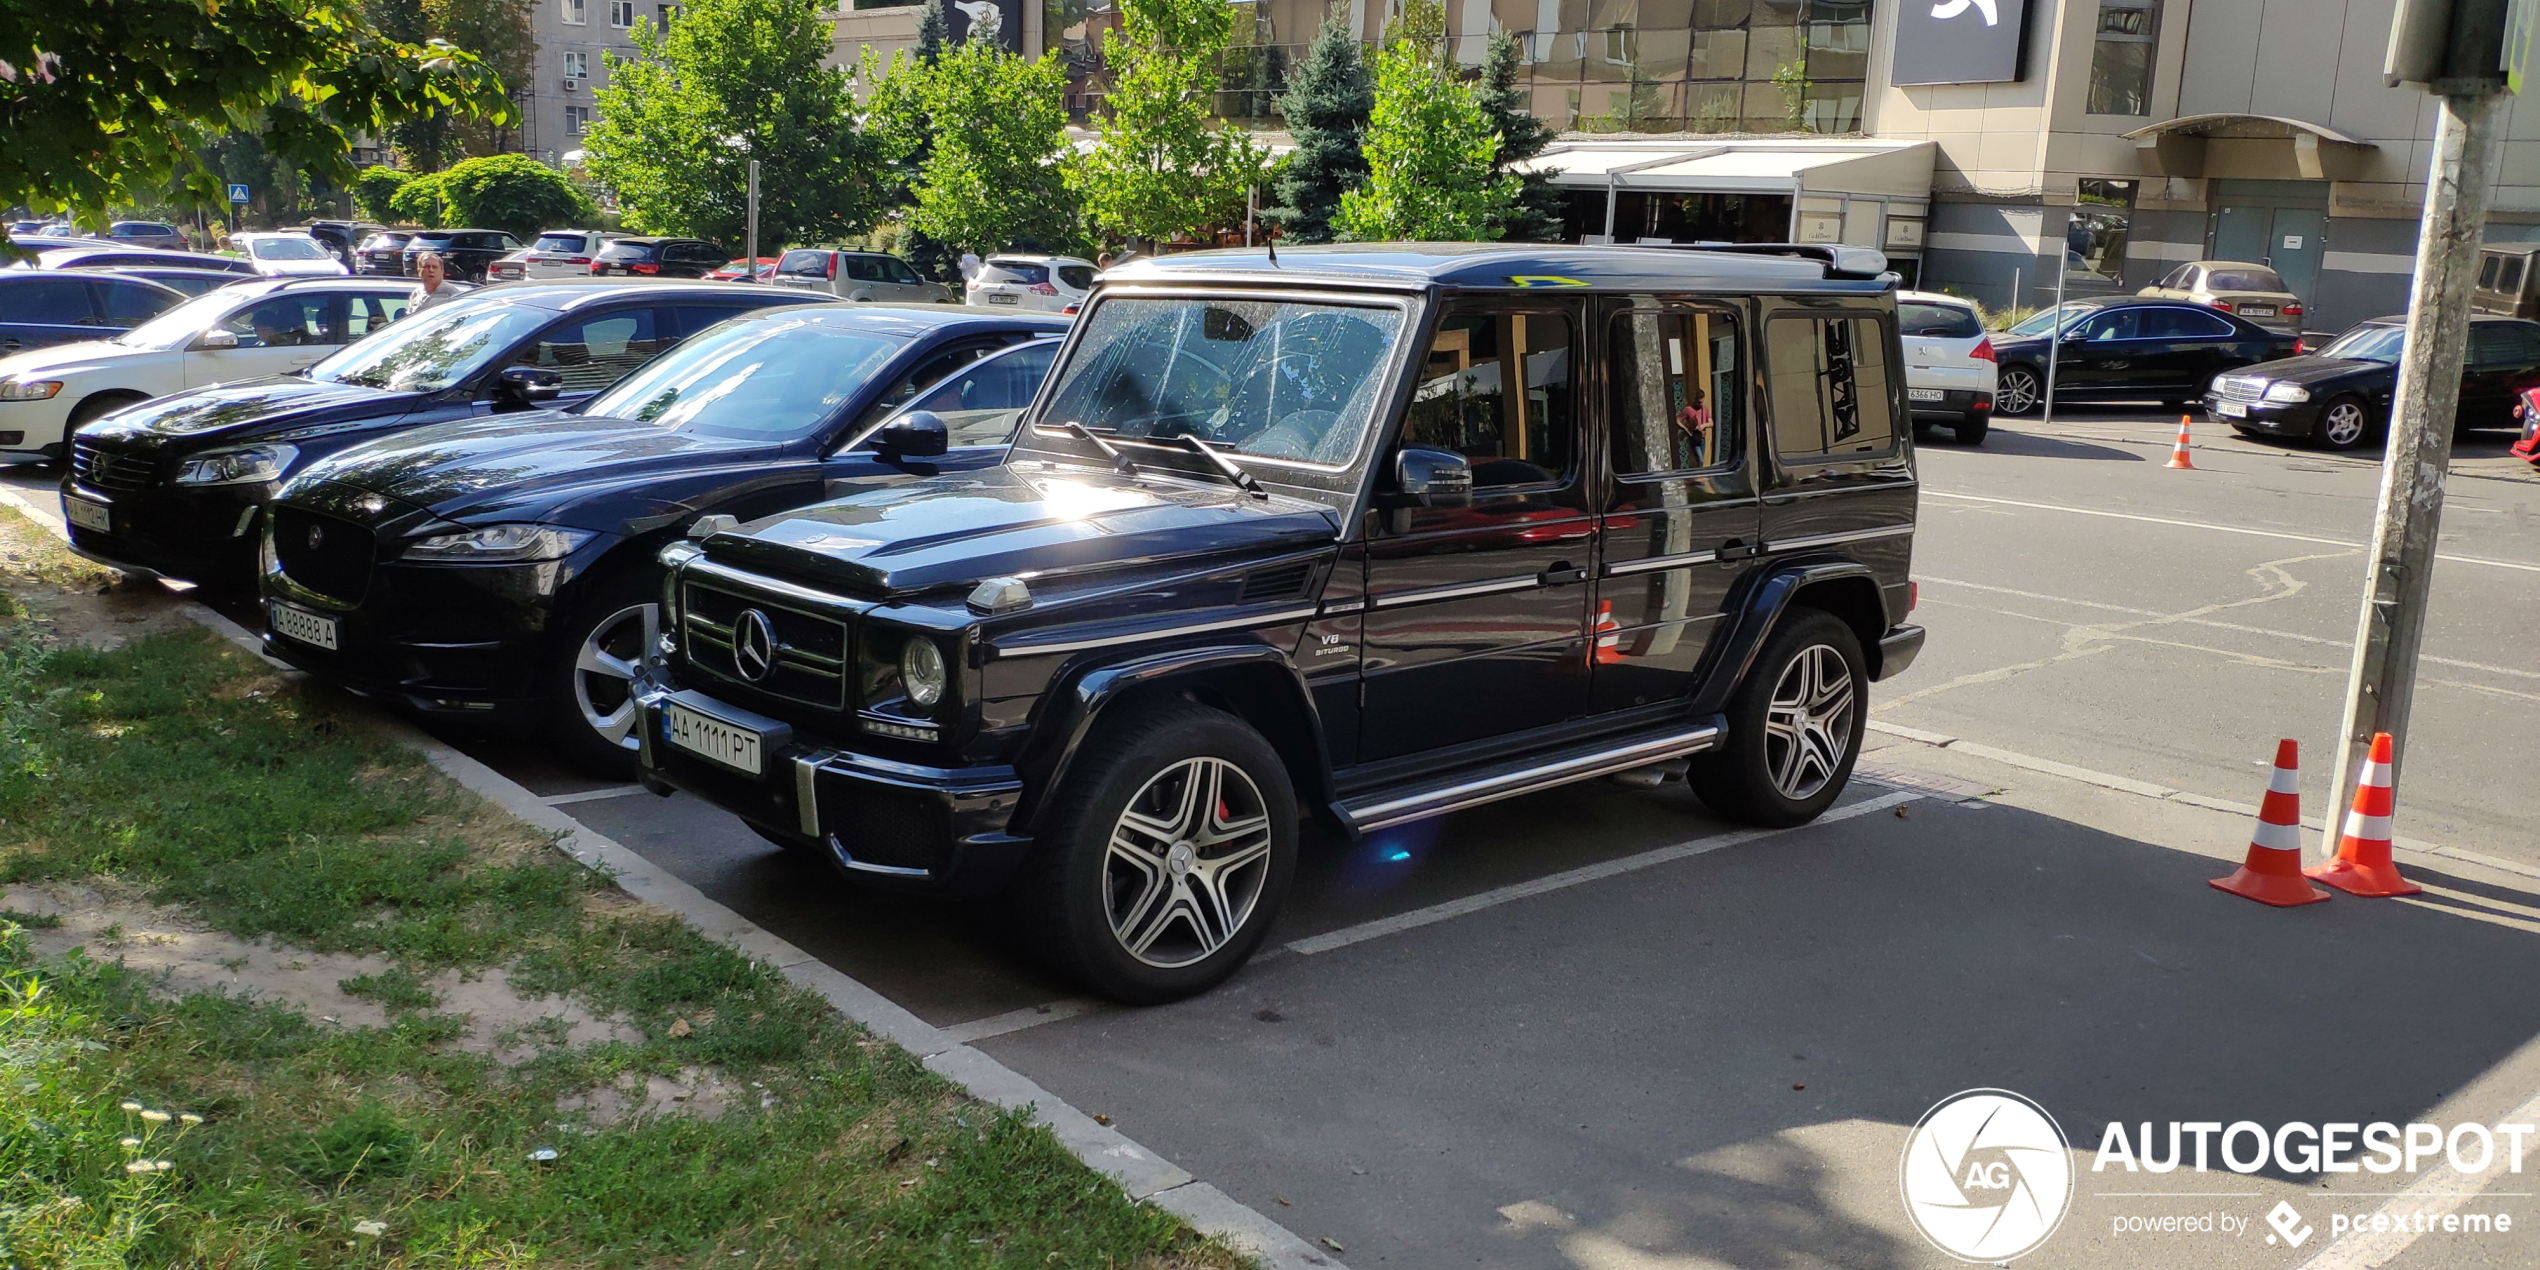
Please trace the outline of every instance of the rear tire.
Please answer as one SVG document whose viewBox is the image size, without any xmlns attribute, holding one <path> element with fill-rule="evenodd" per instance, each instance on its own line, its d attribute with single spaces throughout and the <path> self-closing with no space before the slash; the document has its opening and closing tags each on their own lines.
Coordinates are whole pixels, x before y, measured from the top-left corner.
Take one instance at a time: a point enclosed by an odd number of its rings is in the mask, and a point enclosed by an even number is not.
<svg viewBox="0 0 2540 1270">
<path fill-rule="evenodd" d="M 1995 413 L 2020 417 L 2038 412 L 2045 396 L 2042 373 L 2022 363 L 2000 368 L 1995 395 Z"/>
<path fill-rule="evenodd" d="M 631 678 L 659 631 L 658 607 L 652 588 L 633 570 L 600 580 L 570 614 L 546 676 L 546 732 L 564 759 L 592 775 L 621 780 L 633 780 L 638 768 L 637 712 L 631 697 Z"/>
<path fill-rule="evenodd" d="M 1771 827 L 1788 827 L 1814 820 L 1841 794 L 1857 757 L 1866 721 L 1868 675 L 1859 639 L 1847 624 L 1820 609 L 1795 609 L 1786 614 L 1726 706 L 1728 737 L 1723 747 L 1702 757 L 1688 769 L 1688 782 L 1705 803 L 1730 820 Z"/>
</svg>

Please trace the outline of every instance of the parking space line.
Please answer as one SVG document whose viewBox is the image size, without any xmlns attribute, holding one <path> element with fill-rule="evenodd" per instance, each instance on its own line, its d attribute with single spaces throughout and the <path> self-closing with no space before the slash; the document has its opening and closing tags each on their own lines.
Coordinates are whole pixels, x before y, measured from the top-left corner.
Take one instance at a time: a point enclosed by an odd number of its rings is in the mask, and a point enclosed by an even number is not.
<svg viewBox="0 0 2540 1270">
<path fill-rule="evenodd" d="M 2351 541 L 2296 533 L 2183 519 L 1955 493 L 1926 487 L 1920 492 L 1927 497 L 2123 520 L 2356 549 L 2366 545 Z M 2450 562 L 2486 566 L 2540 574 L 2540 564 L 2438 553 L 2437 559 Z"/>
<path fill-rule="evenodd" d="M 974 1042 L 1076 1017 L 1089 1012 L 1108 1008 L 1108 1004 L 1088 998 L 1064 998 L 1035 1006 L 1027 1007 L 942 1028 L 943 1035 L 956 1043 L 966 1045 Z"/>
<path fill-rule="evenodd" d="M 626 784 L 545 797 L 539 800 L 544 804 L 552 807 L 607 799 L 648 792 L 639 784 Z"/>
<path fill-rule="evenodd" d="M 2505 1173 L 2502 1169 L 2487 1171 L 2473 1177 L 2465 1177 L 2446 1162 L 2396 1194 L 2362 1221 L 2367 1224 L 2382 1215 L 2403 1217 L 2420 1213 L 2437 1219 L 2460 1208 L 2464 1201 L 2484 1195 L 2487 1181 Z M 2391 1222 L 2398 1229 L 2349 1231 L 2301 1266 L 2299 1270 L 2372 1270 L 2397 1258 L 2419 1239 L 2421 1232 L 2408 1230 L 2403 1222 Z M 2540 1118 L 2540 1095 L 2536 1095 L 2494 1122 L 2500 1124 L 2529 1124 Z M 2323 1193 L 2323 1198 L 2335 1198 L 2335 1191 Z"/>
<path fill-rule="evenodd" d="M 1314 955 L 1437 923 L 1516 901 L 1730 847 L 1841 821 L 1921 799 L 1921 793 L 1901 791 L 1834 808 L 1808 824 L 1790 828 L 1733 831 L 1557 873 L 1289 942 L 1284 947 L 1299 954 Z"/>
</svg>

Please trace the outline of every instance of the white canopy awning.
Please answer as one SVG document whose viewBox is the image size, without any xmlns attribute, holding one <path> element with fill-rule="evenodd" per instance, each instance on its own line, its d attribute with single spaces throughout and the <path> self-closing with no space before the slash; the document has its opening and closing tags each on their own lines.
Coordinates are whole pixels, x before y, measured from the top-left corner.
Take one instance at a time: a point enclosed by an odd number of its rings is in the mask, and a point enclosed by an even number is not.
<svg viewBox="0 0 2540 1270">
<path fill-rule="evenodd" d="M 1768 193 L 1830 193 L 1928 199 L 1936 147 L 1928 141 L 1887 141 L 1867 138 L 1794 136 L 1789 138 L 1731 139 L 1709 142 L 1696 138 L 1617 142 L 1563 141 L 1520 167 L 1547 173 L 1557 185 L 1655 192 Z"/>
</svg>

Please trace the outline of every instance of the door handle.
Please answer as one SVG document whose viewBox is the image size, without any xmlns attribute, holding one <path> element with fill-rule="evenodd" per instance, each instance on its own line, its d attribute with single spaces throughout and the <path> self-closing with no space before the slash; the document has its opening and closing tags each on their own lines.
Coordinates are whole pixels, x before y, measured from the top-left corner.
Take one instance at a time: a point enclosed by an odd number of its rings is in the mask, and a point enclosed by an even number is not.
<svg viewBox="0 0 2540 1270">
<path fill-rule="evenodd" d="M 1539 585 L 1548 587 L 1566 585 L 1586 581 L 1587 569 L 1572 566 L 1566 561 L 1560 561 L 1538 574 L 1536 580 Z"/>
<path fill-rule="evenodd" d="M 1764 549 L 1761 542 L 1749 544 L 1737 539 L 1732 539 L 1722 543 L 1715 553 L 1715 559 L 1722 561 L 1731 561 L 1752 558 L 1763 554 Z"/>
</svg>

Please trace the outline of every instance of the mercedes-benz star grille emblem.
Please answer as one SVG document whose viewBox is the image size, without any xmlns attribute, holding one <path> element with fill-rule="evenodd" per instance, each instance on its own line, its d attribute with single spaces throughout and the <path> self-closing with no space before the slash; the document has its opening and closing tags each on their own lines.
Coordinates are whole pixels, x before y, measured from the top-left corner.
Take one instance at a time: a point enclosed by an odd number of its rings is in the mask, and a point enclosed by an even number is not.
<svg viewBox="0 0 2540 1270">
<path fill-rule="evenodd" d="M 773 668 L 777 644 L 771 622 L 764 612 L 754 608 L 745 610 L 738 615 L 733 626 L 733 655 L 736 672 L 744 679 L 754 683 L 765 679 Z"/>
</svg>

